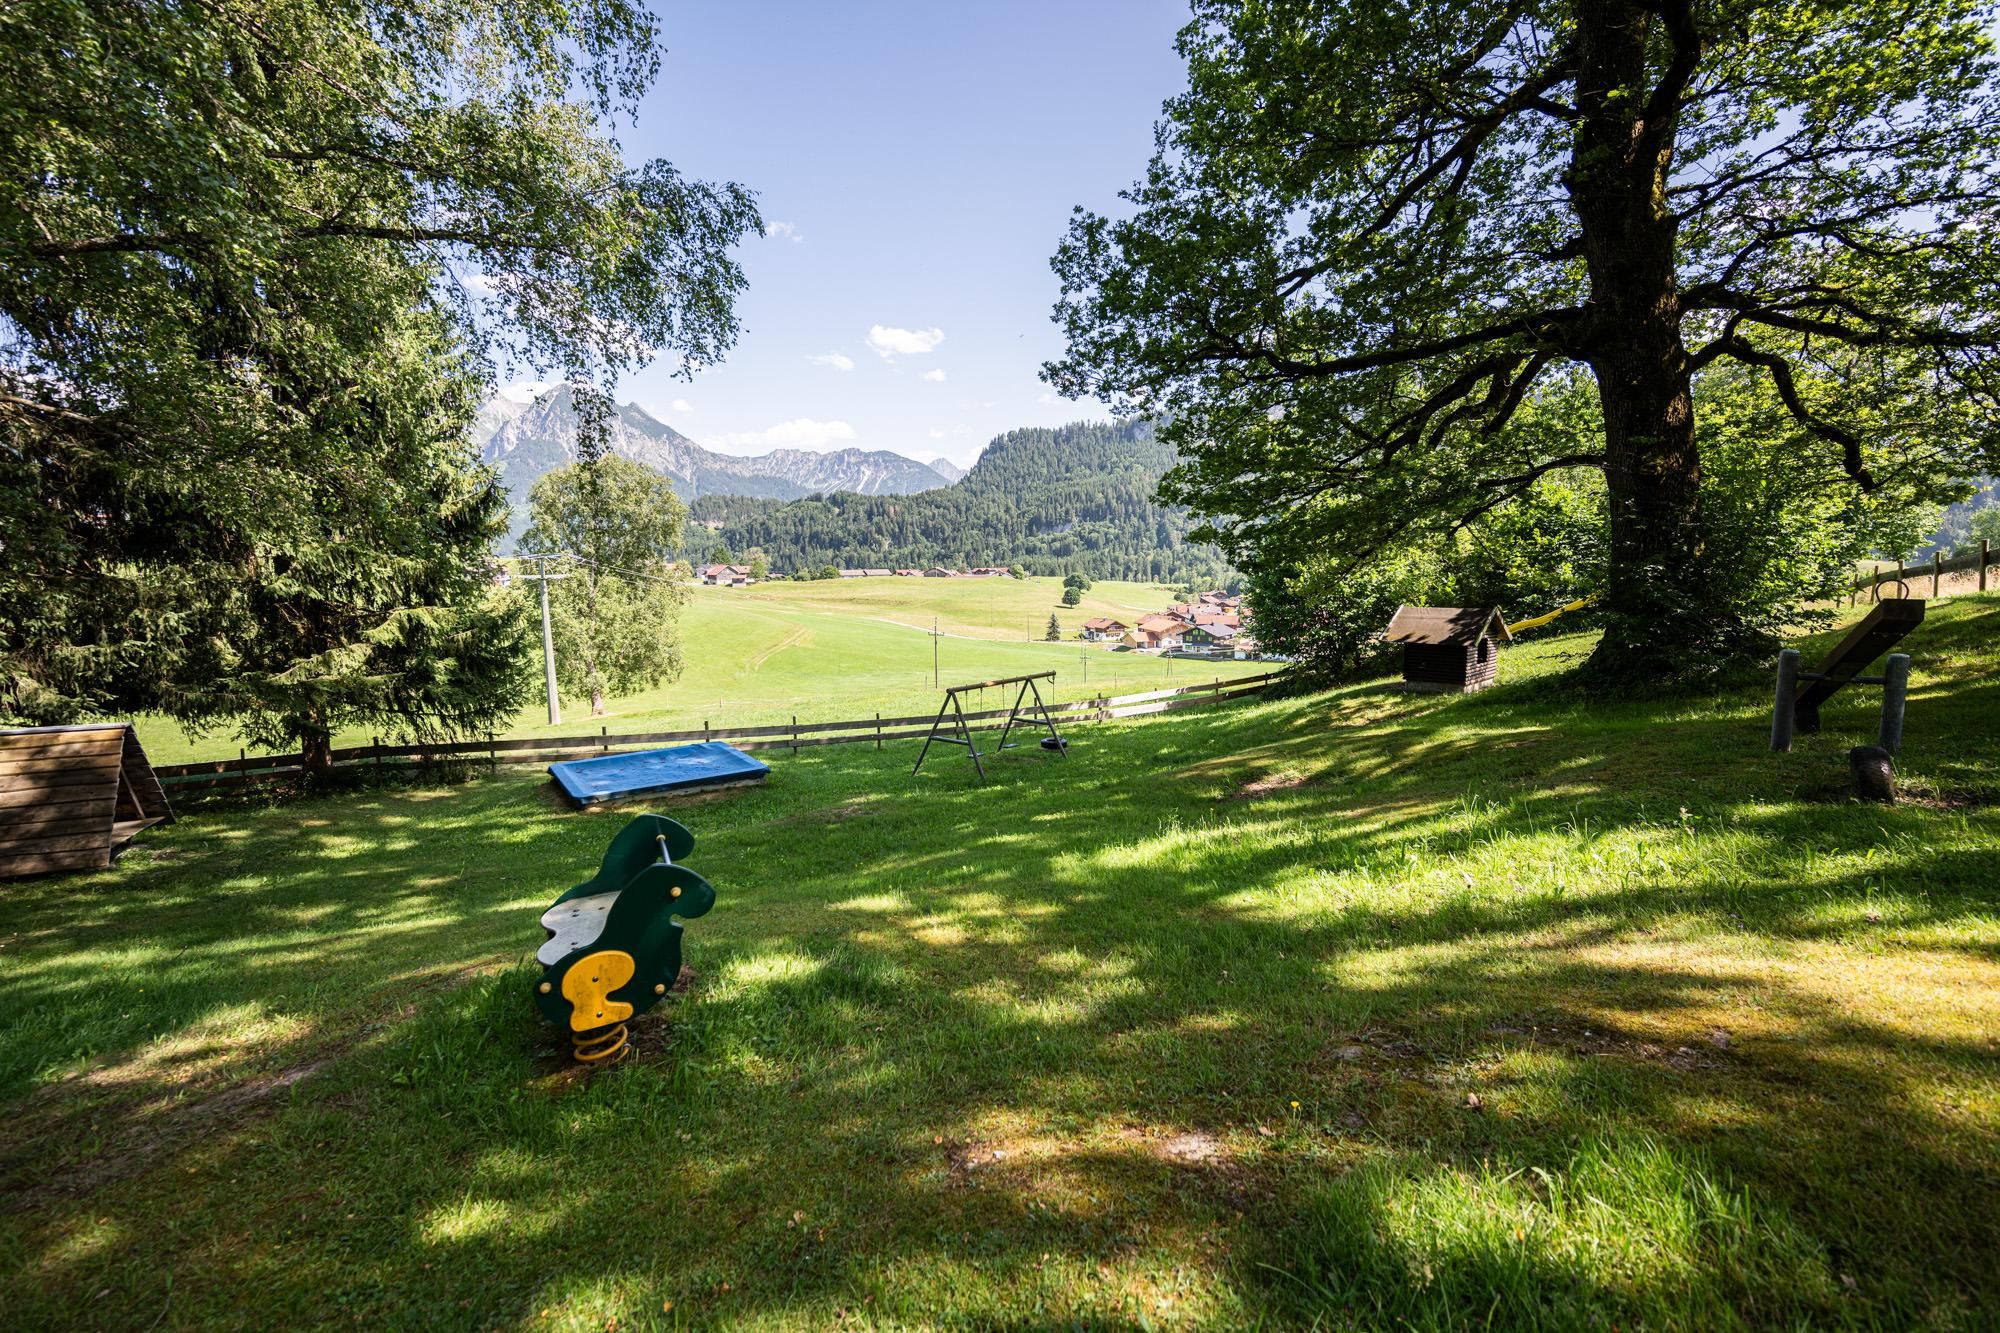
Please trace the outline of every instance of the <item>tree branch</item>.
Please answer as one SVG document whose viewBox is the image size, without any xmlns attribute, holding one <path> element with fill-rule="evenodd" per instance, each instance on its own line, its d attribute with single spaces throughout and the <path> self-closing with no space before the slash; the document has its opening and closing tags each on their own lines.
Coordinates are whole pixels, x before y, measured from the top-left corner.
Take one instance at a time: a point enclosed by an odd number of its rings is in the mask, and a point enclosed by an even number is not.
<svg viewBox="0 0 2000 1333">
<path fill-rule="evenodd" d="M 1815 435 L 1841 446 L 1843 471 L 1864 491 L 1874 491 L 1877 482 L 1863 460 L 1860 439 L 1851 432 L 1814 414 L 1807 408 L 1798 392 L 1788 360 L 1774 353 L 1761 351 L 1733 335 L 1728 335 L 1710 346 L 1744 364 L 1764 368 L 1770 375 L 1782 402 L 1793 417 Z"/>
</svg>

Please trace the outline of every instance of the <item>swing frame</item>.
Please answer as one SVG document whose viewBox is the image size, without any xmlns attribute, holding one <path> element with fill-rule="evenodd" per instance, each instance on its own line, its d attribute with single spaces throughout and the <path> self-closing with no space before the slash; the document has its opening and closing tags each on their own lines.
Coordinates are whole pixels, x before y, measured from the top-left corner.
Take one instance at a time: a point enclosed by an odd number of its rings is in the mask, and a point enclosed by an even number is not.
<svg viewBox="0 0 2000 1333">
<path fill-rule="evenodd" d="M 945 697 L 931 726 L 912 772 L 913 777 L 918 774 L 933 742 L 964 746 L 983 784 L 988 778 L 960 697 L 963 693 L 1014 684 L 1018 686 L 1016 698 L 1009 710 L 998 741 L 987 756 L 1019 746 L 1008 739 L 1022 715 L 1024 701 L 1033 696 L 1033 715 L 1055 742 L 1053 751 L 1066 760 L 1066 744 L 1058 732 L 1037 684 L 1041 680 L 1055 680 L 1056 672 L 1049 671 L 949 687 L 945 687 Z"/>
</svg>

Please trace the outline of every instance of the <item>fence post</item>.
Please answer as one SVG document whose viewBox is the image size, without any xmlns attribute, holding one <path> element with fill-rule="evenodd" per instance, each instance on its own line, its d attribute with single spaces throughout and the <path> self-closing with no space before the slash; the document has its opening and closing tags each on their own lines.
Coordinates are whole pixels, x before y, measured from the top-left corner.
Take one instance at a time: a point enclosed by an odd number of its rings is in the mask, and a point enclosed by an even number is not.
<svg viewBox="0 0 2000 1333">
<path fill-rule="evenodd" d="M 379 736 L 371 736 L 373 750 L 374 764 L 378 772 L 383 768 L 383 761 L 382 746 Z"/>
<path fill-rule="evenodd" d="M 799 743 L 798 722 L 797 716 L 795 713 L 792 717 L 792 725 L 791 748 L 795 755 Z"/>
<path fill-rule="evenodd" d="M 1987 590 L 1987 566 L 1990 558 L 1989 545 L 1989 539 L 1982 539 L 1980 543 L 1978 584 L 1978 590 L 1983 593 Z"/>
<path fill-rule="evenodd" d="M 1934 550 L 1933 557 L 1933 599 L 1937 599 L 1940 595 L 1942 568 L 1942 553 Z"/>
<path fill-rule="evenodd" d="M 600 747 L 601 751 L 608 751 L 608 725 L 600 726 Z"/>
<path fill-rule="evenodd" d="M 883 747 L 881 715 L 878 709 L 875 715 L 875 727 L 877 748 L 879 752 Z"/>
<path fill-rule="evenodd" d="M 1911 661 L 1909 654 L 1897 653 L 1888 655 L 1885 661 L 1882 710 L 1878 734 L 1878 745 L 1893 755 L 1900 750 Z"/>
<path fill-rule="evenodd" d="M 1795 703 L 1801 654 L 1796 649 L 1785 649 L 1778 655 L 1777 678 L 1771 729 L 1770 750 L 1777 753 L 1788 752 L 1791 747 L 1796 716 Z"/>
<path fill-rule="evenodd" d="M 710 729 L 708 720 L 704 718 L 702 731 L 703 733 L 703 742 L 708 743 L 710 739 Z"/>
</svg>

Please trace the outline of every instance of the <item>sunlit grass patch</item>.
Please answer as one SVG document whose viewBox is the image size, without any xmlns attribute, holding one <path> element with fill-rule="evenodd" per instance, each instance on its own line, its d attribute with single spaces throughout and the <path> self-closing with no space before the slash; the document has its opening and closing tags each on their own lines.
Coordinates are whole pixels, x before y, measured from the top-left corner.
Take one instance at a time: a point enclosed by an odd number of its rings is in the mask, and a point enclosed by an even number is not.
<svg viewBox="0 0 2000 1333">
<path fill-rule="evenodd" d="M 577 815 L 546 803 L 539 769 L 507 766 L 462 785 L 195 812 L 108 872 L 7 887 L 0 937 L 0 1283 L 23 1326 L 238 1323 L 568 1327 L 1085 1326 L 1988 1327 L 2000 1321 L 1993 1238 L 2000 1233 L 2000 810 L 1976 793 L 2000 788 L 2000 604 L 1967 602 L 1937 612 L 1914 645 L 1924 686 L 1899 767 L 1929 796 L 1885 809 L 1840 798 L 1846 747 L 1873 732 L 1867 708 L 1844 707 L 1785 757 L 1763 749 L 1764 680 L 1673 706 L 1579 700 L 1543 678 L 1577 642 L 1510 650 L 1499 689 L 1465 699 L 1407 698 L 1378 683 L 1092 728 L 1063 762 L 1013 755 L 981 785 L 967 769 L 909 780 L 913 748 L 834 747 L 781 756 L 763 789 L 682 806 L 718 906 L 687 928 L 688 985 L 634 1025 L 634 1055 L 616 1069 L 578 1070 L 530 1004 L 540 909 L 589 874 L 628 810 Z"/>
</svg>

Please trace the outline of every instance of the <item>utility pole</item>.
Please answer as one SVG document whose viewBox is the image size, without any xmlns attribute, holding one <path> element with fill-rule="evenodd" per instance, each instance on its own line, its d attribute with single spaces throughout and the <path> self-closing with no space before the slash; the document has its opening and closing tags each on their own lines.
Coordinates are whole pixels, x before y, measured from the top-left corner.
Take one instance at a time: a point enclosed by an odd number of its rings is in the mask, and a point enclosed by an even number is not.
<svg viewBox="0 0 2000 1333">
<path fill-rule="evenodd" d="M 933 681 L 934 689 L 940 687 L 939 657 L 939 643 L 940 633 L 937 620 L 934 616 L 934 622 L 932 634 L 934 663 L 933 674 Z"/>
<path fill-rule="evenodd" d="M 540 583 L 540 603 L 545 672 L 545 685 L 549 725 L 559 724 L 561 720 L 553 647 L 548 585 L 552 580 L 570 577 L 569 575 L 550 575 L 546 564 L 551 557 L 546 554 L 524 557 L 538 561 L 539 574 L 521 576 Z"/>
</svg>

